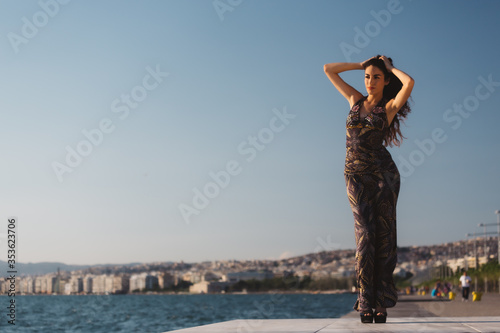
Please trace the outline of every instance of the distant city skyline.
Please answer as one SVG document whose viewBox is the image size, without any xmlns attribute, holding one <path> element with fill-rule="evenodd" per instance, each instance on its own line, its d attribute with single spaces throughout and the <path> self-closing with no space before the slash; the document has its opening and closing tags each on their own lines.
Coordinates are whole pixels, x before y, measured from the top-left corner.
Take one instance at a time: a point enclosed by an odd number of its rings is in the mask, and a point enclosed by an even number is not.
<svg viewBox="0 0 500 333">
<path fill-rule="evenodd" d="M 206 293 L 236 290 L 228 288 L 241 280 L 281 278 L 285 275 L 299 279 L 311 281 L 325 279 L 339 279 L 350 285 L 354 271 L 355 249 L 312 253 L 288 259 L 276 260 L 249 260 L 245 261 L 227 260 L 192 263 L 160 263 L 72 267 L 64 265 L 58 266 L 51 264 L 35 264 L 19 267 L 23 275 L 17 278 L 17 293 L 27 294 L 120 294 L 142 291 L 174 292 L 182 289 L 191 293 Z M 497 239 L 490 236 L 486 242 L 464 241 L 428 246 L 400 248 L 398 256 L 398 266 L 394 273 L 403 278 L 410 278 L 413 285 L 429 280 L 434 276 L 451 276 L 461 269 L 485 264 L 497 253 Z M 0 279 L 0 293 L 5 293 L 10 287 L 10 281 Z M 329 288 L 342 289 L 347 287 L 337 283 Z M 441 268 L 444 261 L 448 269 Z"/>
<path fill-rule="evenodd" d="M 0 110 L 0 149 L 4 161 L 0 166 L 0 261 L 7 260 L 7 218 L 17 217 L 16 261 L 24 263 L 53 261 L 82 265 L 157 261 L 192 262 L 235 259 L 277 259 L 325 250 L 354 248 L 354 221 L 346 194 L 343 172 L 345 153 L 345 122 L 349 106 L 324 75 L 323 64 L 340 61 L 361 62 L 379 53 L 391 57 L 396 65 L 415 79 L 410 115 L 402 129 L 405 139 L 400 147 L 389 148 L 403 179 L 398 205 L 398 246 L 430 245 L 467 239 L 465 234 L 483 232 L 478 223 L 497 223 L 496 210 L 500 210 L 500 180 L 498 176 L 500 143 L 500 71 L 497 65 L 500 2 L 494 1 L 329 1 L 281 0 L 257 1 L 97 1 L 29 0 L 18 2 L 0 0 Z M 365 94 L 362 70 L 341 74 L 347 82 Z"/>
</svg>

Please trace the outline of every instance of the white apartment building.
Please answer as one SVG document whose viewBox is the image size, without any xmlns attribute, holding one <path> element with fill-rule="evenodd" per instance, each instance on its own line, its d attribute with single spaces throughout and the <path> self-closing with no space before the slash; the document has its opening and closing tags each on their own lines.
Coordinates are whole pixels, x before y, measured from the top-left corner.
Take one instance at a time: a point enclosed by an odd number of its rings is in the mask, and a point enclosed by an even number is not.
<svg viewBox="0 0 500 333">
<path fill-rule="evenodd" d="M 146 277 L 149 273 L 142 273 L 138 274 L 134 274 L 130 276 L 130 292 L 132 292 L 135 290 L 143 291 L 146 287 Z"/>
<path fill-rule="evenodd" d="M 87 294 L 88 294 L 92 293 L 93 287 L 93 281 L 94 275 L 87 275 L 83 277 L 83 292 Z"/>
</svg>

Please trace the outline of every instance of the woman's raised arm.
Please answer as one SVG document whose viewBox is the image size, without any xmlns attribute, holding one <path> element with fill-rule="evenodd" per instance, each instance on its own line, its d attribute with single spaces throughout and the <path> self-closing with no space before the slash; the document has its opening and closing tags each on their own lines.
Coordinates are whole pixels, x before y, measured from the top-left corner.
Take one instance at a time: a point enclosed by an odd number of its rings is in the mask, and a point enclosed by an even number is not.
<svg viewBox="0 0 500 333">
<path fill-rule="evenodd" d="M 397 113 L 406 102 L 411 94 L 412 90 L 414 86 L 414 79 L 404 72 L 394 67 L 384 55 L 379 58 L 381 58 L 384 62 L 388 71 L 393 74 L 401 81 L 403 85 L 401 89 L 394 98 L 387 103 L 386 108 L 387 115 L 389 120 L 392 120 Z"/>
<path fill-rule="evenodd" d="M 362 70 L 363 68 L 362 63 L 330 63 L 324 65 L 324 69 L 325 73 L 330 80 L 338 91 L 347 99 L 349 103 L 351 108 L 363 95 L 354 88 L 345 82 L 338 74 L 345 71 L 354 70 Z"/>
</svg>

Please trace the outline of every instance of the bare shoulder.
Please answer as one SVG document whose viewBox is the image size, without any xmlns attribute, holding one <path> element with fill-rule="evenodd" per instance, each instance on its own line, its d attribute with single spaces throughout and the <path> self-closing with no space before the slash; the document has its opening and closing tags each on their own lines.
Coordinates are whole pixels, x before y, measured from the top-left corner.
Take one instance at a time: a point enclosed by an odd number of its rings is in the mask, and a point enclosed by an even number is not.
<svg viewBox="0 0 500 333">
<path fill-rule="evenodd" d="M 364 97 L 360 92 L 356 91 L 357 92 L 352 95 L 351 95 L 349 99 L 350 109 Z"/>
</svg>

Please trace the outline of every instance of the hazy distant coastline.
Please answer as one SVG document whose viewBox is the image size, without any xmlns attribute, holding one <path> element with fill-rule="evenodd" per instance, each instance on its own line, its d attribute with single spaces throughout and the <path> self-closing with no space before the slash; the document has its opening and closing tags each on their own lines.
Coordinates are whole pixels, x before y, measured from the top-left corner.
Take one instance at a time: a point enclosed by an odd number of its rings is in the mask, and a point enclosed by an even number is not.
<svg viewBox="0 0 500 333">
<path fill-rule="evenodd" d="M 211 294 L 222 293 L 233 294 L 256 293 L 343 293 L 352 291 L 354 284 L 355 249 L 323 251 L 285 259 L 273 260 L 232 260 L 206 261 L 198 263 L 171 262 L 135 263 L 116 265 L 67 265 L 63 263 L 18 263 L 14 285 L 14 278 L 0 280 L 0 291 L 18 295 L 31 294 L 81 295 L 94 294 L 100 295 L 123 294 Z M 495 259 L 498 245 L 496 238 L 492 237 L 486 239 L 461 241 L 437 245 L 404 247 L 398 248 L 398 265 L 395 271 L 395 278 L 401 282 L 415 284 L 429 280 L 437 272 L 454 272 L 461 268 L 474 267 Z M 1 272 L 7 272 L 7 263 L 0 262 Z"/>
</svg>

